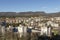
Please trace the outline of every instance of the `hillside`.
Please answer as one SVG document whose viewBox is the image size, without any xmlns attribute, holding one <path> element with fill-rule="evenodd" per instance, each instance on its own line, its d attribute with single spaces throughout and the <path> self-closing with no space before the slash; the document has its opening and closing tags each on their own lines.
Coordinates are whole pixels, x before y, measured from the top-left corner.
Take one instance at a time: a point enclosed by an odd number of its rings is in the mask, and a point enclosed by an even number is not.
<svg viewBox="0 0 60 40">
<path fill-rule="evenodd" d="M 55 17 L 56 16 L 60 16 L 60 12 L 55 13 L 51 13 L 39 12 L 18 12 L 20 13 L 12 12 L 0 12 L 0 18 L 2 16 L 7 17 L 11 17 L 9 16 L 13 17 L 14 15 L 14 17 L 19 16 L 25 16 L 23 17 L 28 16 L 50 16 Z"/>
</svg>

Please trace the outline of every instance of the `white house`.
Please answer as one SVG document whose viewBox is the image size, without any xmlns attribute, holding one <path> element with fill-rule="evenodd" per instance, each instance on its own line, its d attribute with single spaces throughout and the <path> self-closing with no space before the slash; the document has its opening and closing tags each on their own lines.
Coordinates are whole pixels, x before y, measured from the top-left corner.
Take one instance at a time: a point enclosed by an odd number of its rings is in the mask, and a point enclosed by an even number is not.
<svg viewBox="0 0 60 40">
<path fill-rule="evenodd" d="M 50 25 L 53 27 L 59 27 L 59 24 L 55 23 L 51 21 L 48 21 L 47 24 L 47 26 Z"/>
<path fill-rule="evenodd" d="M 47 27 L 41 27 L 41 35 L 46 34 L 47 36 Z"/>
<path fill-rule="evenodd" d="M 21 38 L 24 34 L 25 37 L 25 35 L 27 31 L 26 32 L 27 28 L 27 27 L 22 26 L 24 25 L 19 25 L 18 28 L 18 32 Z"/>
<path fill-rule="evenodd" d="M 3 37 L 5 34 L 5 26 L 1 26 L 1 29 L 0 29 Z"/>
<path fill-rule="evenodd" d="M 6 28 L 8 32 L 9 31 L 12 32 L 13 26 L 10 26 L 10 25 Z"/>
<path fill-rule="evenodd" d="M 51 36 L 51 27 L 49 27 L 43 26 L 45 27 L 41 27 L 41 35 L 44 35 Z"/>
</svg>

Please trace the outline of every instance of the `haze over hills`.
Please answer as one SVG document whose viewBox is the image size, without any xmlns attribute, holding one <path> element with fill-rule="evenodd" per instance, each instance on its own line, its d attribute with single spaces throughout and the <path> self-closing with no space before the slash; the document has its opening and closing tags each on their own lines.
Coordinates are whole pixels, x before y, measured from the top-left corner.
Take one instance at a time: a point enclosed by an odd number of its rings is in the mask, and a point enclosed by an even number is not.
<svg viewBox="0 0 60 40">
<path fill-rule="evenodd" d="M 17 16 L 52 16 L 52 17 L 56 16 L 60 16 L 60 12 L 52 13 L 48 13 L 42 12 L 36 11 L 38 12 L 17 12 L 19 13 L 13 12 L 0 12 L 0 17 L 3 16 L 7 16 L 5 17 L 12 16 L 10 17 L 14 16 L 16 17 Z"/>
</svg>

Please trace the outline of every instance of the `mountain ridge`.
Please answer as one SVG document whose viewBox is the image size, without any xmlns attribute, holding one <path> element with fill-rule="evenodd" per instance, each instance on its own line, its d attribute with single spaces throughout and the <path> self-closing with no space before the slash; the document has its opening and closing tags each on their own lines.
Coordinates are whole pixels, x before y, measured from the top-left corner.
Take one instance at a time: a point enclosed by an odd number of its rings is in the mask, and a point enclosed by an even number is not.
<svg viewBox="0 0 60 40">
<path fill-rule="evenodd" d="M 53 17 L 58 16 L 56 17 L 60 16 L 60 12 L 53 13 L 49 13 L 41 12 L 17 12 L 19 13 L 13 12 L 0 12 L 0 17 L 3 16 L 8 16 L 6 17 L 11 16 L 16 16 L 14 17 L 19 16 L 51 16 Z"/>
</svg>

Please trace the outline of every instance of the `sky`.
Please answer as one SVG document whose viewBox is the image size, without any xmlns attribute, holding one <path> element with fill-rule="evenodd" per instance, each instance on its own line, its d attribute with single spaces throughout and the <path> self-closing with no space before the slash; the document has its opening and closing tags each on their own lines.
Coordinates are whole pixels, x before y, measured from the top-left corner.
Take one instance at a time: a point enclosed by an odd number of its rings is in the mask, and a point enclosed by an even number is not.
<svg viewBox="0 0 60 40">
<path fill-rule="evenodd" d="M 43 11 L 49 13 L 56 12 L 60 12 L 60 0 L 0 0 L 0 12 L 23 12 L 34 11 L 32 12 L 39 11 Z"/>
</svg>

